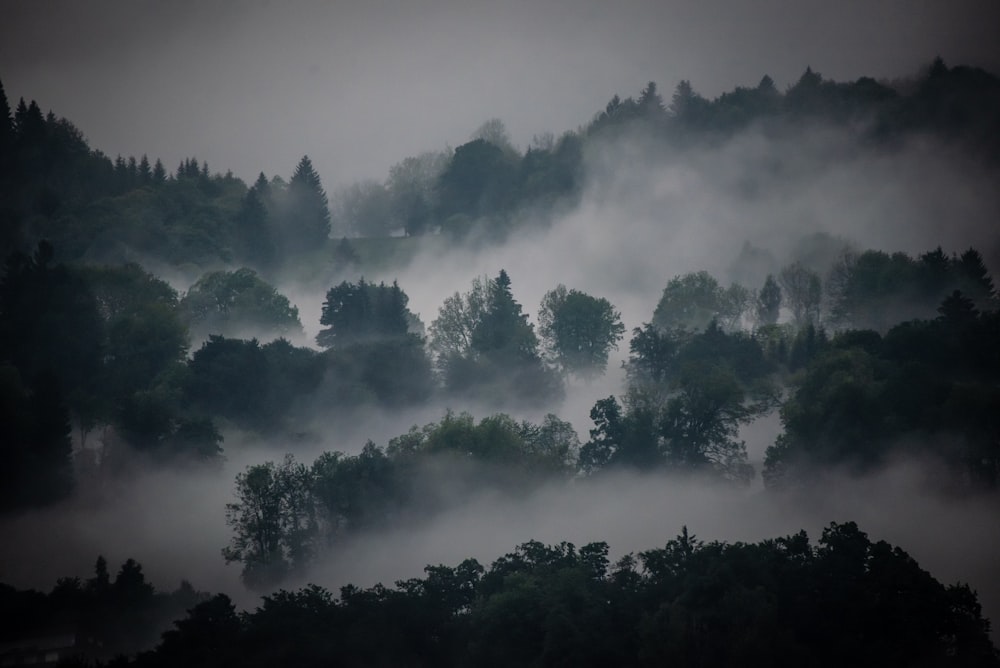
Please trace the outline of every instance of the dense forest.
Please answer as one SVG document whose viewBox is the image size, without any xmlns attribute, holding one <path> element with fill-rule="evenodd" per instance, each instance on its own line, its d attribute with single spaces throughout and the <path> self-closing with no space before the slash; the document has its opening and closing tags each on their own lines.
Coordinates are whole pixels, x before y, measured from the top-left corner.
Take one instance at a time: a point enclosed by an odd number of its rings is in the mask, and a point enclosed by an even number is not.
<svg viewBox="0 0 1000 668">
<path fill-rule="evenodd" d="M 493 118 L 459 146 L 404 158 L 381 181 L 364 181 L 328 193 L 307 155 L 287 179 L 262 173 L 252 185 L 190 157 L 171 171 L 159 159 L 104 156 L 71 122 L 22 99 L 12 108 L 0 84 L 0 385 L 0 518 L 64 507 L 144 470 L 221 471 L 230 460 L 248 463 L 221 484 L 231 488 L 219 558 L 240 568 L 243 585 L 264 597 L 257 610 L 239 612 L 229 596 L 196 591 L 186 580 L 174 593 L 157 593 L 133 558 L 112 578 L 102 556 L 91 579 L 63 577 L 48 594 L 0 584 L 2 660 L 28 661 L 31 639 L 76 632 L 78 660 L 145 665 L 727 665 L 740 661 L 757 665 L 997 665 L 1000 661 L 974 587 L 942 584 L 899 547 L 872 540 L 851 521 L 829 523 L 815 546 L 804 533 L 756 542 L 702 542 L 685 530 L 664 546 L 610 560 L 608 544 L 524 543 L 486 568 L 474 558 L 387 586 L 280 589 L 309 580 L 317 564 L 362 537 L 404 526 L 419 528 L 485 490 L 507 497 L 600 484 L 620 474 L 678 476 L 708 486 L 756 490 L 794 504 L 833 472 L 862 476 L 907 459 L 929 462 L 935 474 L 929 493 L 995 502 L 1000 476 L 1000 300 L 989 266 L 998 248 L 950 247 L 947 237 L 918 253 L 861 245 L 829 233 L 804 233 L 791 253 L 746 241 L 729 274 L 663 269 L 659 298 L 631 329 L 611 294 L 552 282 L 535 308 L 517 297 L 531 277 L 485 262 L 475 279 L 439 295 L 434 317 L 413 311 L 406 284 L 392 278 L 418 256 L 481 253 L 533 236 L 569 216 L 613 178 L 603 159 L 619 151 L 640 167 L 689 158 L 750 133 L 776 144 L 836 130 L 842 155 L 891 156 L 916 141 L 945 146 L 986 174 L 1000 169 L 1000 79 L 980 69 L 936 61 L 908 80 L 833 82 L 809 69 L 782 93 L 768 76 L 709 101 L 682 80 L 667 103 L 652 81 L 635 98 L 614 96 L 584 127 L 538 138 L 523 153 Z M 437 416 L 380 442 L 364 434 L 353 450 L 330 449 L 330 433 L 362 434 L 371 423 L 392 415 Z M 758 462 L 749 454 L 744 430 L 772 417 L 781 425 Z M 588 391 L 589 425 L 559 417 L 568 393 Z M 297 291 L 321 292 L 322 308 L 308 313 Z M 600 381 L 616 371 L 624 380 L 609 396 Z M 771 177 L 792 168 L 773 157 Z"/>
</svg>

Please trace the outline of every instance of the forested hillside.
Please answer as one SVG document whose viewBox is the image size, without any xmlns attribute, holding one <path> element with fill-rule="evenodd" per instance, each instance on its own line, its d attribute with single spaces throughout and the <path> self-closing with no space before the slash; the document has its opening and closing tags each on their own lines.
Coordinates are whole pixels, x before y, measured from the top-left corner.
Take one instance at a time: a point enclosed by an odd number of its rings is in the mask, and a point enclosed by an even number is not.
<svg viewBox="0 0 1000 668">
<path fill-rule="evenodd" d="M 384 179 L 328 188 L 306 155 L 286 178 L 262 173 L 252 185 L 190 157 L 172 170 L 154 156 L 106 157 L 71 122 L 22 99 L 11 105 L 0 86 L 0 447 L 0 518 L 12 524 L 80 509 L 97 514 L 123 503 L 114 490 L 146 475 L 206 476 L 227 498 L 210 509 L 227 533 L 211 537 L 215 556 L 240 571 L 241 585 L 264 598 L 256 611 L 238 613 L 229 594 L 199 594 L 187 581 L 173 594 L 156 593 L 132 558 L 111 581 L 103 556 L 91 580 L 69 573 L 48 595 L 2 585 L 0 607 L 19 618 L 0 639 L 14 643 L 70 626 L 105 644 L 91 659 L 137 654 L 137 665 L 661 665 L 843 665 L 997 665 L 998 657 L 974 584 L 943 585 L 900 548 L 869 539 L 849 518 L 824 516 L 818 546 L 803 533 L 757 542 L 702 542 L 684 532 L 665 546 L 611 560 L 607 543 L 545 545 L 531 537 L 487 569 L 473 558 L 387 587 L 305 587 L 332 558 L 377 537 L 432 527 L 482 499 L 550 498 L 649 478 L 768 497 L 768 503 L 823 507 L 831 479 L 875 476 L 919 463 L 927 495 L 996 509 L 1000 475 L 1000 298 L 992 276 L 1000 247 L 996 229 L 978 229 L 979 248 L 942 233 L 962 211 L 998 210 L 996 193 L 977 189 L 1000 172 L 1000 78 L 976 68 L 937 61 L 907 80 L 834 82 L 809 69 L 783 92 L 768 77 L 707 100 L 682 80 L 667 101 L 651 81 L 634 97 L 614 97 L 584 126 L 516 147 L 499 119 L 488 120 L 463 144 L 400 159 Z M 732 257 L 692 257 L 682 233 L 668 249 L 653 237 L 634 240 L 642 255 L 616 257 L 614 275 L 584 261 L 637 229 L 610 215 L 607 201 L 644 201 L 647 176 L 662 168 L 709 170 L 715 152 L 752 151 L 760 171 L 719 176 L 752 218 L 760 201 L 794 199 L 784 188 L 816 187 L 802 196 L 829 217 L 884 204 L 839 200 L 809 180 L 815 171 L 872 163 L 891 175 L 916 150 L 977 175 L 952 212 L 942 191 L 928 247 L 874 245 L 810 226 L 811 208 L 791 214 L 796 224 L 765 235 L 749 224 L 725 229 L 743 248 Z M 652 216 L 656 229 L 706 229 L 726 213 L 708 206 L 693 213 L 677 207 Z M 684 201 L 683 178 L 653 183 Z M 567 417 L 584 402 L 590 422 Z M 567 238 L 590 255 L 563 253 Z M 766 443 L 750 442 L 755 429 L 769 430 Z"/>
</svg>

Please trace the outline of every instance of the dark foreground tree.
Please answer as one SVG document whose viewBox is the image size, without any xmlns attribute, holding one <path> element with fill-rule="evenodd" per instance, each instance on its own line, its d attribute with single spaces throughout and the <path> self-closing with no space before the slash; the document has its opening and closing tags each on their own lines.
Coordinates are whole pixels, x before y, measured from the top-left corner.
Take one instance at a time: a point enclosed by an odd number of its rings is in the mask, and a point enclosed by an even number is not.
<svg viewBox="0 0 1000 668">
<path fill-rule="evenodd" d="M 342 587 L 339 598 L 317 586 L 267 595 L 257 609 L 236 617 L 228 600 L 220 596 L 198 605 L 166 635 L 158 650 L 138 657 L 138 667 L 166 665 L 167 659 L 198 666 L 344 665 L 483 666 L 702 666 L 710 668 L 737 665 L 838 667 L 846 665 L 992 667 L 1000 665 L 975 593 L 966 585 L 942 585 L 900 548 L 870 539 L 852 522 L 828 526 L 815 546 L 804 533 L 753 543 L 705 543 L 686 530 L 661 548 L 626 555 L 612 564 L 606 543 L 546 545 L 535 541 L 524 543 L 486 568 L 471 558 L 454 567 L 427 566 L 424 577 L 398 581 L 394 587 Z"/>
<path fill-rule="evenodd" d="M 266 589 L 275 585 L 290 572 L 303 568 L 313 554 L 317 532 L 315 500 L 312 491 L 312 475 L 308 467 L 296 462 L 289 454 L 279 466 L 270 462 L 249 467 L 236 478 L 236 502 L 226 504 L 226 522 L 235 531 L 230 544 L 222 551 L 227 564 L 236 561 L 243 563 L 242 578 L 247 585 L 255 589 Z"/>
</svg>

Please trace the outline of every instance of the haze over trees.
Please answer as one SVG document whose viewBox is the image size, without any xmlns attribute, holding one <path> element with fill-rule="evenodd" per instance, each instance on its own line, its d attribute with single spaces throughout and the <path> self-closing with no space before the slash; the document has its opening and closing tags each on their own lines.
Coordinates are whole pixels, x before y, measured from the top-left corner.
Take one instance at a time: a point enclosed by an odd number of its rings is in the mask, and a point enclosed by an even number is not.
<svg viewBox="0 0 1000 668">
<path fill-rule="evenodd" d="M 0 585 L 0 609 L 18 612 L 0 640 L 20 640 L 56 621 L 76 626 L 142 665 L 406 664 L 439 665 L 881 664 L 998 665 L 977 595 L 969 585 L 941 585 L 900 548 L 872 540 L 852 522 L 831 523 L 814 546 L 804 533 L 753 543 L 703 543 L 685 530 L 664 547 L 609 560 L 609 545 L 526 542 L 486 567 L 472 558 L 390 586 L 277 589 L 310 579 L 325 559 L 395 530 L 419 531 L 476 499 L 543 498 L 645 478 L 730 490 L 757 489 L 777 506 L 813 497 L 828 476 L 862 476 L 916 460 L 934 474 L 936 489 L 968 499 L 994 499 L 1000 482 L 1000 304 L 988 261 L 995 248 L 941 245 L 921 253 L 856 245 L 831 235 L 749 238 L 727 276 L 723 254 L 676 268 L 681 248 L 638 267 L 624 250 L 607 278 L 581 254 L 571 267 L 544 234 L 557 224 L 583 245 L 595 230 L 622 237 L 637 230 L 605 219 L 608 198 L 642 199 L 641 171 L 698 160 L 700 150 L 750 136 L 763 146 L 834 130 L 844 156 L 894 156 L 912 139 L 946 146 L 990 175 L 1000 166 L 1000 79 L 973 67 L 948 67 L 939 60 L 909 81 L 836 83 L 809 69 L 783 92 L 768 77 L 708 100 L 685 79 L 667 96 L 651 81 L 634 97 L 615 96 L 577 131 L 539 136 L 523 153 L 497 118 L 488 120 L 461 145 L 402 158 L 385 177 L 327 190 L 308 156 L 286 178 L 261 174 L 252 185 L 189 157 L 171 172 L 154 156 L 110 158 L 89 146 L 80 130 L 32 101 L 11 106 L 0 87 L 0 516 L 7 520 L 43 507 L 55 517 L 80 502 L 109 503 L 115 483 L 144 471 L 207 477 L 232 493 L 214 509 L 229 531 L 213 549 L 262 600 L 257 610 L 240 613 L 227 595 L 201 594 L 185 583 L 173 594 L 157 594 L 133 559 L 112 579 L 101 557 L 92 579 L 63 578 L 48 595 Z M 749 205 L 770 178 L 783 183 L 798 167 L 762 149 L 759 173 L 721 176 Z M 441 258 L 489 273 L 429 297 L 419 277 Z M 622 311 L 635 315 L 629 277 L 655 266 L 656 288 L 628 333 Z M 777 426 L 755 455 L 748 447 L 747 429 L 769 415 Z M 612 357 L 628 336 L 621 387 L 602 385 L 622 359 Z M 683 226 L 681 207 L 651 214 L 658 226 Z M 580 400 L 591 407 L 586 425 L 564 420 Z M 533 313 L 517 297 L 552 286 Z M 508 265 L 498 249 L 543 250 Z M 538 257 L 552 282 L 540 285 L 528 266 Z M 621 179 L 611 154 L 639 166 Z M 367 439 L 376 418 L 382 445 Z M 228 456 L 239 473 L 220 473 Z"/>
</svg>

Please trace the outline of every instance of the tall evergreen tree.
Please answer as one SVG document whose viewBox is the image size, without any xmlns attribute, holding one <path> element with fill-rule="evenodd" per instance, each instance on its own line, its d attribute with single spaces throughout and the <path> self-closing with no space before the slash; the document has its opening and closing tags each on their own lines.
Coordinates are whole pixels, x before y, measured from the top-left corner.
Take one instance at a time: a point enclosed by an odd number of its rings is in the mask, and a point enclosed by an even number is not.
<svg viewBox="0 0 1000 668">
<path fill-rule="evenodd" d="M 161 160 L 158 158 L 155 163 L 152 173 L 152 179 L 153 183 L 158 185 L 163 183 L 167 180 L 167 176 L 165 168 Z"/>
<path fill-rule="evenodd" d="M 267 270 L 274 262 L 274 248 L 272 232 L 269 223 L 269 216 L 266 204 L 269 186 L 263 173 L 254 186 L 249 189 L 244 197 L 239 212 L 235 215 L 242 253 L 248 262 L 261 270 Z"/>
<path fill-rule="evenodd" d="M 330 215 L 327 197 L 317 173 L 308 157 L 303 155 L 288 185 L 287 198 L 286 224 L 284 231 L 284 244 L 290 253 L 297 253 L 325 246 L 330 232 Z"/>
<path fill-rule="evenodd" d="M 0 155 L 0 159 L 5 163 L 9 156 L 14 144 L 14 124 L 10 106 L 1 80 L 0 83 Z M 4 164 L 0 163 L 0 169 L 3 169 Z"/>
<path fill-rule="evenodd" d="M 152 170 L 147 155 L 143 154 L 138 166 L 138 173 L 141 185 L 147 185 L 151 183 L 153 179 Z"/>
</svg>

